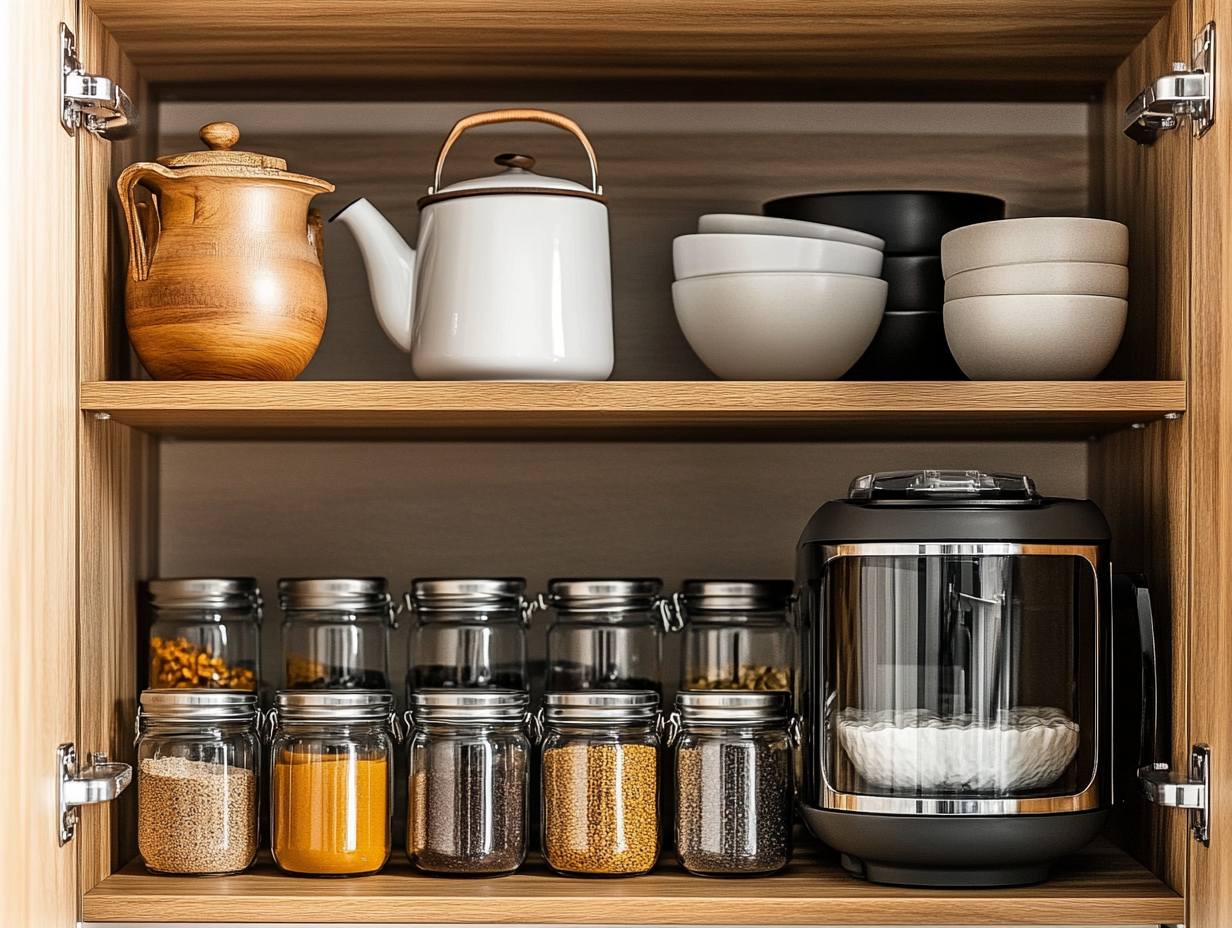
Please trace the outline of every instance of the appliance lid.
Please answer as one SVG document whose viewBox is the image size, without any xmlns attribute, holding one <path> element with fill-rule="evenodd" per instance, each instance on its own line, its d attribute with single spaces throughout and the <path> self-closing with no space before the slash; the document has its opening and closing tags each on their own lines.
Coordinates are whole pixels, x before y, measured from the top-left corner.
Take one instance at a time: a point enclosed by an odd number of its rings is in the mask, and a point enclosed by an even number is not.
<svg viewBox="0 0 1232 928">
<path fill-rule="evenodd" d="M 848 499 L 873 501 L 886 500 L 993 500 L 1031 504 L 1041 498 L 1031 478 L 1024 475 L 985 473 L 975 470 L 918 470 L 908 471 L 878 472 L 855 478 L 849 486 Z"/>
<path fill-rule="evenodd" d="M 686 580 L 682 586 L 680 595 L 688 611 L 693 613 L 726 612 L 769 611 L 786 609 L 794 591 L 794 582 L 789 580 Z"/>
</svg>

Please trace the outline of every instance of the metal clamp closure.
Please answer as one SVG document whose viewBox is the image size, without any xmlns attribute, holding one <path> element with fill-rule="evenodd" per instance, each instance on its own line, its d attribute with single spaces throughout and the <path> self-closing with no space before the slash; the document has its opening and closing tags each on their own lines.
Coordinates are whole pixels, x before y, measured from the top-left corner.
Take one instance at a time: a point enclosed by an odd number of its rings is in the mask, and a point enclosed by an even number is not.
<svg viewBox="0 0 1232 928">
<path fill-rule="evenodd" d="M 116 141 L 132 137 L 138 132 L 138 112 L 128 96 L 121 87 L 108 78 L 85 72 L 77 58 L 74 33 L 61 23 L 62 79 L 61 122 L 66 131 L 72 136 L 82 127 L 106 140 Z"/>
<path fill-rule="evenodd" d="M 89 766 L 78 771 L 75 746 L 68 742 L 57 749 L 57 766 L 58 770 L 57 793 L 59 832 L 59 845 L 63 846 L 75 836 L 75 830 L 80 818 L 79 806 L 109 801 L 119 796 L 132 781 L 132 767 L 125 763 L 109 762 L 106 753 L 91 753 Z"/>
<path fill-rule="evenodd" d="M 1186 809 L 1189 813 L 1189 825 L 1194 838 L 1205 846 L 1209 846 L 1210 836 L 1210 751 L 1208 745 L 1198 744 L 1192 748 L 1190 760 L 1190 772 L 1188 777 L 1171 772 L 1167 764 L 1157 763 L 1138 769 L 1138 784 L 1149 800 L 1161 806 Z"/>
<path fill-rule="evenodd" d="M 1193 39 L 1193 60 L 1188 69 L 1183 61 L 1174 63 L 1173 73 L 1159 78 L 1142 92 L 1125 110 L 1122 127 L 1126 135 L 1141 144 L 1152 144 L 1160 131 L 1178 128 L 1180 117 L 1189 117 L 1194 138 L 1200 138 L 1212 126 L 1215 116 L 1215 27 L 1212 21 Z"/>
</svg>

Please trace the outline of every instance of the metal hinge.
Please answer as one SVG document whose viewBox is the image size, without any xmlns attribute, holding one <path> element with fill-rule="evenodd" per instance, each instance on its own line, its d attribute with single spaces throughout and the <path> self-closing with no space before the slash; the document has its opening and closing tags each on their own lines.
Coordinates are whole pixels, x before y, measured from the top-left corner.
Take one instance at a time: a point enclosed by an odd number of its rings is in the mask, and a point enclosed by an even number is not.
<svg viewBox="0 0 1232 928">
<path fill-rule="evenodd" d="M 1172 74 L 1160 78 L 1142 92 L 1125 110 L 1122 127 L 1126 135 L 1142 144 L 1152 144 L 1159 132 L 1176 128 L 1182 116 L 1189 116 L 1194 138 L 1200 138 L 1212 126 L 1215 116 L 1215 25 L 1210 21 L 1193 40 L 1192 61 L 1188 68 L 1183 61 L 1174 63 Z"/>
<path fill-rule="evenodd" d="M 57 750 L 57 799 L 59 814 L 59 845 L 63 846 L 74 837 L 79 818 L 78 806 L 109 801 L 118 797 L 131 782 L 132 768 L 127 763 L 109 762 L 106 753 L 94 753 L 90 755 L 90 766 L 78 771 L 75 744 L 62 744 Z"/>
<path fill-rule="evenodd" d="M 128 95 L 110 79 L 85 72 L 77 57 L 74 33 L 62 22 L 61 27 L 62 79 L 61 122 L 67 132 L 75 137 L 78 128 L 83 128 L 109 141 L 118 141 L 135 135 L 138 130 L 138 114 Z"/>
<path fill-rule="evenodd" d="M 1206 744 L 1194 745 L 1191 751 L 1189 777 L 1170 772 L 1167 764 L 1157 763 L 1139 770 L 1139 783 L 1146 796 L 1152 801 L 1162 806 L 1187 809 L 1189 813 L 1189 823 L 1194 839 L 1209 847 L 1210 835 L 1210 750 Z"/>
</svg>

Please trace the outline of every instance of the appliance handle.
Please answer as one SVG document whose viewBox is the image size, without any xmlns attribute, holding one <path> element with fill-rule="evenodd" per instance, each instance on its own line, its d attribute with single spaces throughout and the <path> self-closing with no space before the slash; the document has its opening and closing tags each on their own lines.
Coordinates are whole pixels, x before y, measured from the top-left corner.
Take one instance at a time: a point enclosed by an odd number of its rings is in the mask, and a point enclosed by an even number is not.
<svg viewBox="0 0 1232 928">
<path fill-rule="evenodd" d="M 1160 665 L 1148 582 L 1143 574 L 1113 573 L 1113 597 L 1114 613 L 1118 610 L 1132 611 L 1136 618 L 1135 632 L 1140 649 L 1141 700 L 1140 713 L 1140 734 L 1137 770 L 1152 768 L 1162 759 L 1170 756 L 1170 733 L 1166 715 L 1161 714 L 1160 699 Z"/>
</svg>

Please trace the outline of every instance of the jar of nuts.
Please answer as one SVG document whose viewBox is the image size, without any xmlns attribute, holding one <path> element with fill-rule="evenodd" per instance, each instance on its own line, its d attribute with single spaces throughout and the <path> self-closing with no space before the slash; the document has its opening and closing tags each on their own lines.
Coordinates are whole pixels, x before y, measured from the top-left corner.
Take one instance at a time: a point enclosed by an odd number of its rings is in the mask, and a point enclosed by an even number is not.
<svg viewBox="0 0 1232 928">
<path fill-rule="evenodd" d="M 365 689 L 384 690 L 389 688 L 389 631 L 397 627 L 397 610 L 389 593 L 386 578 L 286 578 L 278 581 L 279 601 L 284 614 L 282 629 L 282 646 L 284 662 L 284 689 Z"/>
<path fill-rule="evenodd" d="M 255 578 L 182 578 L 150 580 L 148 587 L 153 618 L 149 642 L 149 684 L 151 688 L 207 689 L 216 688 L 257 692 L 259 682 L 261 597 Z"/>
<path fill-rule="evenodd" d="M 542 850 L 547 863 L 558 873 L 597 876 L 625 876 L 643 874 L 654 868 L 660 849 L 659 788 L 660 721 L 658 693 L 648 690 L 596 690 L 581 692 L 549 693 L 544 695 L 542 762 Z"/>
<path fill-rule="evenodd" d="M 792 580 L 688 580 L 673 598 L 674 605 L 683 622 L 681 690 L 747 690 L 792 691 L 795 660 L 795 636 L 791 620 Z"/>
</svg>

